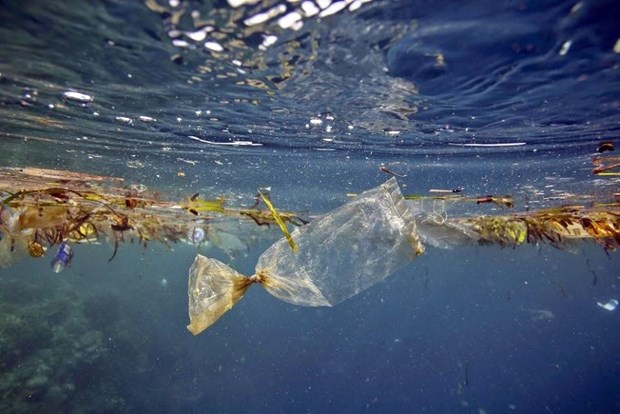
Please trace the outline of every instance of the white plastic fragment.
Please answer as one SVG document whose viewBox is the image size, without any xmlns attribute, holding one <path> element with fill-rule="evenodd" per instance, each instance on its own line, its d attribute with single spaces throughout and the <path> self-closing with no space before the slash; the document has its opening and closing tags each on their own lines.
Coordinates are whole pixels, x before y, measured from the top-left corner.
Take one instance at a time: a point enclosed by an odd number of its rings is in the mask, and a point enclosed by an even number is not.
<svg viewBox="0 0 620 414">
<path fill-rule="evenodd" d="M 559 53 L 560 56 L 565 56 L 568 52 L 569 51 L 573 41 L 569 40 L 568 41 L 564 42 L 561 47 Z"/>
<path fill-rule="evenodd" d="M 609 311 L 614 311 L 618 306 L 620 304 L 618 300 L 614 299 L 611 299 L 606 303 L 597 302 L 597 305 L 600 307 Z"/>
</svg>

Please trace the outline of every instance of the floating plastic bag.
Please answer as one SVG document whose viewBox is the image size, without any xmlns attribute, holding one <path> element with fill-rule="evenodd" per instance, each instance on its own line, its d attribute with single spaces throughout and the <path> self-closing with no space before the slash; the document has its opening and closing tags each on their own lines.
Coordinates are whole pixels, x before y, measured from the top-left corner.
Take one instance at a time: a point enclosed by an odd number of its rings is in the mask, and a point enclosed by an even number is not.
<svg viewBox="0 0 620 414">
<path fill-rule="evenodd" d="M 306 306 L 333 306 L 379 282 L 423 252 L 423 248 L 417 237 L 414 219 L 409 212 L 396 180 L 392 178 L 381 186 L 363 193 L 346 204 L 292 232 L 292 237 L 298 248 L 297 254 L 292 251 L 286 238 L 280 239 L 259 257 L 254 276 L 246 277 L 217 260 L 198 255 L 190 268 L 188 293 L 190 324 L 188 328 L 195 336 L 215 322 L 239 300 L 252 283 L 260 283 L 274 296 L 289 303 Z"/>
</svg>

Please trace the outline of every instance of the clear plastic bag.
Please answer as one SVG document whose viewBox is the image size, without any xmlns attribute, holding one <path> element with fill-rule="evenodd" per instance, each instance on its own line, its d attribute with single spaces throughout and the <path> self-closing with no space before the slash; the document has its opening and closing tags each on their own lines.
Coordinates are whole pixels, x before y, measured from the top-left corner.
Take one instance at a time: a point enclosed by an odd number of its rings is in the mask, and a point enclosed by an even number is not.
<svg viewBox="0 0 620 414">
<path fill-rule="evenodd" d="M 191 268 L 188 288 L 190 324 L 187 328 L 194 334 L 198 334 L 212 324 L 238 301 L 251 283 L 261 283 L 271 294 L 284 301 L 302 306 L 332 306 L 376 284 L 423 252 L 423 248 L 417 237 L 415 222 L 408 209 L 396 182 L 393 178 L 378 187 L 363 193 L 344 205 L 292 232 L 292 237 L 298 247 L 298 253 L 293 253 L 286 238 L 279 240 L 260 256 L 253 276 L 245 277 L 221 262 L 198 255 Z"/>
</svg>

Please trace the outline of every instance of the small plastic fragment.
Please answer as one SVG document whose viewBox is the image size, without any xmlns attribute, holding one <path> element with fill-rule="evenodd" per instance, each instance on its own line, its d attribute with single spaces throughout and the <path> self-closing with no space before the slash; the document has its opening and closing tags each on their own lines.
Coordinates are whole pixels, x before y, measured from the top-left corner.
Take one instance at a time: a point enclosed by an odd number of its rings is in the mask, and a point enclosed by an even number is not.
<svg viewBox="0 0 620 414">
<path fill-rule="evenodd" d="M 597 305 L 609 311 L 613 311 L 617 308 L 620 303 L 618 300 L 614 299 L 610 299 L 609 301 L 605 303 L 597 302 Z"/>
<path fill-rule="evenodd" d="M 65 269 L 70 263 L 73 257 L 73 251 L 70 245 L 64 240 L 60 245 L 58 250 L 54 258 L 51 263 L 52 269 L 54 273 L 59 273 Z"/>
<path fill-rule="evenodd" d="M 252 283 L 260 283 L 273 295 L 282 300 L 293 304 L 305 306 L 332 306 L 349 298 L 379 282 L 423 252 L 423 248 L 417 237 L 415 222 L 407 207 L 396 180 L 392 178 L 377 188 L 365 192 L 344 205 L 293 231 L 291 236 L 296 242 L 299 251 L 295 254 L 289 246 L 287 238 L 283 238 L 275 243 L 260 256 L 253 276 L 245 277 L 217 260 L 198 255 L 190 269 L 188 290 L 190 323 L 188 329 L 195 335 L 201 332 L 212 324 L 238 301 Z"/>
</svg>

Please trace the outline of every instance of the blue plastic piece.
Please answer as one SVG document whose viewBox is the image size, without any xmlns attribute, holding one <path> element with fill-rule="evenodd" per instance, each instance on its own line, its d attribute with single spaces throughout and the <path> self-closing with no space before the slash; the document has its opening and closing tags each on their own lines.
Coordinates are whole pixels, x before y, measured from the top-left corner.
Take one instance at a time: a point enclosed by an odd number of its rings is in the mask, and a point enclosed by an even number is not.
<svg viewBox="0 0 620 414">
<path fill-rule="evenodd" d="M 51 263 L 52 269 L 54 273 L 59 273 L 65 269 L 70 263 L 73 257 L 73 251 L 70 245 L 64 240 L 60 245 L 58 250 L 54 258 Z"/>
</svg>

